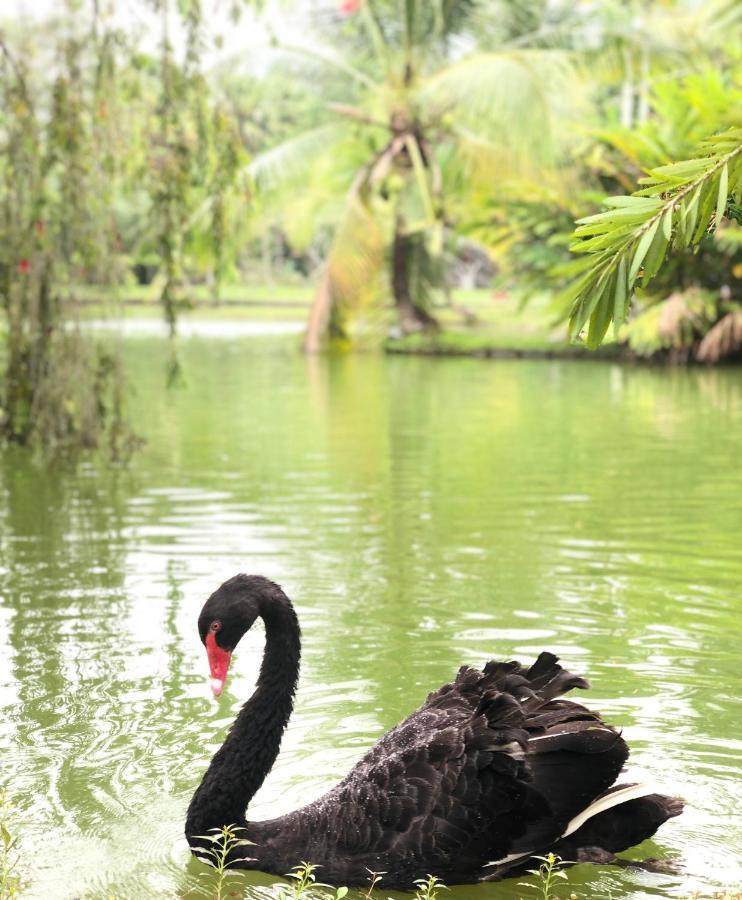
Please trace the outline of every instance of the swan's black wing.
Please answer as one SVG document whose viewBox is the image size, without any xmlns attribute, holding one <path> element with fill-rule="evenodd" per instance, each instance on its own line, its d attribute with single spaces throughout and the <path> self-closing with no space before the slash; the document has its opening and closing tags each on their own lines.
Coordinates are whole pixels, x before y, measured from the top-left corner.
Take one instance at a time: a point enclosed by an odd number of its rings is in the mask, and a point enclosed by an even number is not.
<svg viewBox="0 0 742 900">
<path fill-rule="evenodd" d="M 629 752 L 620 736 L 583 706 L 556 698 L 574 687 L 587 687 L 587 681 L 562 669 L 553 655 L 544 652 L 529 670 L 515 662 L 487 664 L 483 672 L 462 667 L 455 680 L 430 695 L 423 706 L 385 735 L 333 790 L 308 807 L 266 825 L 263 840 L 301 848 L 297 858 L 321 862 L 320 878 L 345 883 L 362 881 L 365 869 L 390 872 L 386 886 L 407 886 L 423 873 L 437 874 L 450 883 L 478 880 L 487 862 L 543 848 L 560 836 L 569 820 L 614 782 Z M 270 835 L 272 824 L 281 832 Z"/>
</svg>

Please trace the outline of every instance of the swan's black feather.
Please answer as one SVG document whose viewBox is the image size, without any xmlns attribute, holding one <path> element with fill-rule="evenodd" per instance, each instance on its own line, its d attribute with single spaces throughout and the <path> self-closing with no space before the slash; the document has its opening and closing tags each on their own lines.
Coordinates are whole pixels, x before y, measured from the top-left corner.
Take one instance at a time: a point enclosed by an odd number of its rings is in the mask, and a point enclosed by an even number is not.
<svg viewBox="0 0 742 900">
<path fill-rule="evenodd" d="M 554 851 L 565 859 L 577 860 L 583 857 L 589 862 L 589 857 L 581 852 L 586 848 L 600 848 L 612 854 L 619 853 L 639 843 L 656 832 L 659 827 L 670 818 L 682 814 L 683 804 L 679 799 L 656 794 L 650 794 L 643 797 L 630 800 L 589 819 L 573 834 L 559 842 Z"/>
<path fill-rule="evenodd" d="M 504 877 L 528 867 L 530 857 L 553 850 L 570 859 L 615 852 L 649 837 L 662 822 L 682 809 L 680 802 L 658 795 L 642 796 L 636 787 L 608 797 L 629 753 L 621 734 L 601 721 L 599 714 L 561 696 L 574 688 L 588 688 L 587 680 L 562 669 L 553 653 L 542 653 L 529 669 L 516 662 L 489 661 L 482 671 L 462 666 L 454 680 L 432 693 L 418 710 L 380 739 L 334 789 L 302 809 L 269 821 L 247 822 L 242 814 L 275 760 L 292 705 L 299 665 L 299 626 L 290 602 L 277 585 L 255 576 L 239 576 L 222 586 L 206 603 L 198 624 L 203 637 L 217 616 L 227 632 L 232 607 L 239 606 L 241 618 L 261 616 L 266 624 L 266 651 L 256 691 L 242 709 L 222 748 L 218 751 L 189 807 L 186 832 L 195 853 L 209 829 L 233 823 L 243 826 L 252 845 L 230 856 L 231 864 L 284 875 L 304 859 L 319 865 L 322 882 L 364 884 L 370 871 L 383 873 L 386 888 L 410 888 L 416 879 L 432 873 L 452 884 Z"/>
<path fill-rule="evenodd" d="M 613 784 L 629 753 L 621 735 L 601 721 L 598 715 L 574 702 L 552 699 L 575 687 L 587 687 L 585 680 L 562 669 L 553 655 L 544 653 L 529 670 L 514 662 L 488 663 L 483 672 L 463 667 L 453 682 L 430 694 L 422 707 L 385 735 L 332 791 L 308 806 L 275 821 L 249 824 L 251 837 L 273 869 L 288 868 L 303 858 L 322 863 L 321 879 L 339 883 L 365 882 L 368 870 L 387 872 L 383 882 L 389 887 L 409 887 L 413 879 L 432 872 L 450 883 L 474 881 L 486 874 L 486 863 L 517 853 L 540 853 L 559 839 L 570 819 Z"/>
</svg>

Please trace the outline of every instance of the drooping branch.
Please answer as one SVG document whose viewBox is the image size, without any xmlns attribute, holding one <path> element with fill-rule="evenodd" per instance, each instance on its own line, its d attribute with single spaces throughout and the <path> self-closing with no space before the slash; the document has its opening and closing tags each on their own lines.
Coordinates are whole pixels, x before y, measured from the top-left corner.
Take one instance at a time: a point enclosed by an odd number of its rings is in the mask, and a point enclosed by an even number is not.
<svg viewBox="0 0 742 900">
<path fill-rule="evenodd" d="M 561 295 L 561 301 L 570 304 L 570 337 L 577 338 L 589 321 L 587 343 L 592 349 L 600 345 L 611 322 L 617 328 L 626 320 L 634 288 L 640 277 L 643 288 L 660 269 L 669 247 L 678 250 L 696 246 L 707 233 L 717 227 L 726 211 L 729 195 L 739 203 L 742 186 L 742 128 L 733 128 L 704 141 L 696 158 L 652 169 L 641 182 L 645 187 L 631 195 L 608 198 L 605 202 L 609 210 L 578 220 L 572 250 L 587 256 L 573 264 L 572 273 L 579 276 Z"/>
</svg>

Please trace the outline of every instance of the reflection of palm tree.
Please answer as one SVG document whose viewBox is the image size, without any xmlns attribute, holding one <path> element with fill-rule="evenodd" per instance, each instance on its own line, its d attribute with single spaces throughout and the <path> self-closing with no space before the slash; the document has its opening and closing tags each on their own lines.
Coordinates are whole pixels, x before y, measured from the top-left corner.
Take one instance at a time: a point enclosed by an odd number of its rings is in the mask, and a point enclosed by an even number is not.
<svg viewBox="0 0 742 900">
<path fill-rule="evenodd" d="M 327 29 L 326 38 L 347 51 L 312 56 L 343 73 L 347 81 L 345 98 L 327 104 L 333 120 L 282 144 L 257 159 L 251 168 L 263 190 L 286 207 L 287 231 L 298 241 L 307 237 L 323 222 L 332 226 L 333 237 L 310 319 L 306 348 L 315 350 L 325 329 L 346 336 L 348 313 L 384 295 L 380 277 L 386 262 L 390 261 L 389 279 L 400 324 L 406 332 L 434 326 L 430 291 L 444 286 L 444 235 L 458 213 L 448 198 L 455 195 L 461 204 L 478 185 L 490 185 L 516 166 L 548 160 L 554 143 L 554 125 L 565 105 L 569 69 L 564 56 L 552 50 L 522 48 L 461 55 L 459 46 L 471 43 L 478 23 L 471 0 L 407 0 L 406 4 L 367 2 L 353 7 L 353 19 L 340 30 Z"/>
<path fill-rule="evenodd" d="M 547 550 L 529 539 L 531 505 L 512 504 L 509 486 L 518 485 L 521 456 L 512 450 L 532 428 L 534 444 L 542 440 L 537 421 L 524 417 L 523 383 L 510 368 L 483 368 L 478 361 L 466 362 L 456 371 L 432 370 L 429 360 L 410 358 L 389 359 L 377 377 L 373 357 L 346 355 L 328 357 L 321 369 L 328 377 L 316 429 L 327 434 L 327 491 L 334 497 L 345 497 L 342 515 L 350 521 L 341 534 L 326 524 L 313 533 L 310 556 L 300 564 L 303 572 L 317 568 L 317 560 L 333 560 L 331 571 L 342 572 L 342 582 L 353 587 L 333 609 L 330 617 L 338 634 L 354 634 L 353 659 L 334 652 L 324 654 L 320 677 L 328 683 L 361 676 L 365 681 L 366 707 L 379 713 L 379 728 L 391 727 L 426 690 L 413 687 L 422 672 L 428 678 L 448 678 L 462 660 L 477 664 L 489 653 L 515 653 L 516 647 L 458 640 L 457 634 L 472 627 L 460 613 L 481 607 L 481 612 L 496 612 L 501 624 L 530 597 L 538 597 L 543 590 L 542 573 Z M 528 548 L 528 565 L 517 570 L 511 559 L 525 543 Z M 377 612 L 359 632 L 356 621 L 370 602 Z M 500 517 L 508 519 L 511 539 L 504 543 L 495 526 Z M 493 411 L 483 440 L 481 416 Z M 320 508 L 313 508 L 310 520 L 322 521 Z M 470 485 L 477 484 L 476 502 L 470 496 Z M 438 667 L 431 675 L 431 658 Z M 316 598 L 326 608 L 325 596 Z"/>
</svg>

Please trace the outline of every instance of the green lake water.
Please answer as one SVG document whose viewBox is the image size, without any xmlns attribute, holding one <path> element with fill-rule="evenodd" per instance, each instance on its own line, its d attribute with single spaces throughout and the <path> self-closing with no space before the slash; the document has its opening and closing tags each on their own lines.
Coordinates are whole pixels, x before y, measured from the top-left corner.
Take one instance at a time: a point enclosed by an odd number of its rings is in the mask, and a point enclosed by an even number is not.
<svg viewBox="0 0 742 900">
<path fill-rule="evenodd" d="M 190 794 L 257 674 L 263 639 L 258 627 L 239 645 L 227 689 L 218 703 L 211 698 L 195 622 L 203 601 L 221 581 L 239 571 L 265 574 L 281 583 L 297 605 L 304 633 L 303 667 L 296 708 L 275 767 L 251 808 L 252 818 L 272 817 L 313 799 L 339 779 L 372 742 L 466 663 L 480 665 L 492 657 L 530 659 L 547 647 L 592 681 L 590 705 L 622 729 L 633 749 L 632 765 L 686 799 L 687 811 L 632 855 L 673 857 L 678 875 L 585 865 L 570 871 L 570 882 L 583 897 L 687 896 L 694 889 L 739 885 L 742 878 L 742 371 L 733 369 L 677 371 L 592 362 L 455 360 L 364 356 L 308 359 L 297 353 L 293 336 L 243 336 L 226 323 L 182 341 L 189 388 L 169 393 L 162 389 L 166 350 L 155 336 L 131 336 L 124 346 L 136 391 L 132 406 L 139 430 L 149 441 L 127 469 L 45 467 L 12 448 L 0 456 L 0 777 L 16 805 L 15 822 L 29 898 L 184 898 L 202 866 L 190 860 L 181 829 Z M 516 898 L 530 893 L 513 882 L 455 889 L 456 898 Z"/>
</svg>

